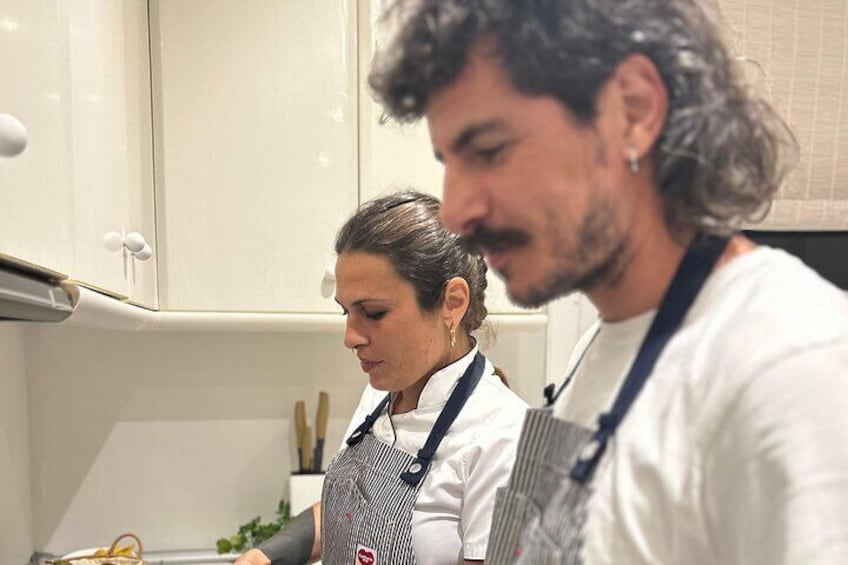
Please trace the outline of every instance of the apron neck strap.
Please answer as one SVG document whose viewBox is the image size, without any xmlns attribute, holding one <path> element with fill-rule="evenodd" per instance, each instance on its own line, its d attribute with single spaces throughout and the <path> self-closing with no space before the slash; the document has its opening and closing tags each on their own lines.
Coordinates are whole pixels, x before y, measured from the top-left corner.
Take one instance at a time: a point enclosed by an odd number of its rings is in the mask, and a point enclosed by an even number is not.
<svg viewBox="0 0 848 565">
<path fill-rule="evenodd" d="M 417 486 L 427 472 L 438 447 L 473 391 L 482 378 L 484 372 L 486 359 L 478 350 L 472 362 L 458 381 L 445 406 L 439 415 L 424 445 L 406 471 L 401 474 L 401 479 L 413 486 Z M 388 394 L 354 431 L 346 441 L 349 448 L 361 442 L 370 431 L 376 421 L 388 407 L 392 394 Z"/>
<path fill-rule="evenodd" d="M 353 446 L 361 442 L 364 437 L 372 428 L 375 422 L 387 407 L 391 398 L 391 394 L 388 394 L 379 404 L 372 413 L 367 416 L 363 422 L 363 423 L 358 426 L 346 441 L 348 447 Z"/>
<path fill-rule="evenodd" d="M 585 484 L 591 477 L 606 448 L 609 438 L 613 436 L 649 377 L 660 354 L 682 323 L 687 313 L 728 244 L 729 239 L 710 236 L 696 236 L 678 268 L 665 294 L 654 319 L 610 411 L 599 415 L 598 428 L 574 465 L 570 473 L 571 479 Z"/>
<path fill-rule="evenodd" d="M 435 453 L 440 444 L 464 406 L 467 400 L 482 378 L 486 360 L 484 356 L 478 351 L 471 363 L 457 383 L 446 404 L 439 415 L 424 445 L 406 471 L 401 474 L 401 479 L 411 485 L 416 487 L 426 474 Z"/>
</svg>

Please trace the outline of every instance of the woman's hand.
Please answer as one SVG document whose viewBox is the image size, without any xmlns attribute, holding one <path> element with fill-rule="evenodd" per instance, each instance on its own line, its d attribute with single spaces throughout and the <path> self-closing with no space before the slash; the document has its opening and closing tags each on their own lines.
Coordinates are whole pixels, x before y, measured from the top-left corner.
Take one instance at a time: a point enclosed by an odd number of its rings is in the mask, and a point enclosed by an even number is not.
<svg viewBox="0 0 848 565">
<path fill-rule="evenodd" d="M 240 556 L 234 563 L 234 565 L 272 565 L 270 560 L 261 550 L 253 548 L 249 550 Z"/>
</svg>

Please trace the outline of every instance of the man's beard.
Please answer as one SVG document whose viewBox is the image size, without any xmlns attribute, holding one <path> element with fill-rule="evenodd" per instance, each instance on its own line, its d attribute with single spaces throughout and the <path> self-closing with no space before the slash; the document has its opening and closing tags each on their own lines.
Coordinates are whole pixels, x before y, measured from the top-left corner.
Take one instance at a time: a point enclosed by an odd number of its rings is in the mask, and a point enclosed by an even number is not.
<svg viewBox="0 0 848 565">
<path fill-rule="evenodd" d="M 547 240 L 551 242 L 550 251 L 555 267 L 545 280 L 533 286 L 520 295 L 509 293 L 511 301 L 522 307 L 537 308 L 556 298 L 568 295 L 576 291 L 585 292 L 602 285 L 615 286 L 629 261 L 629 248 L 627 240 L 618 228 L 611 203 L 605 199 L 596 197 L 591 200 L 589 209 L 576 233 L 576 243 L 570 245 L 567 237 L 563 237 L 553 213 L 549 217 Z"/>
</svg>

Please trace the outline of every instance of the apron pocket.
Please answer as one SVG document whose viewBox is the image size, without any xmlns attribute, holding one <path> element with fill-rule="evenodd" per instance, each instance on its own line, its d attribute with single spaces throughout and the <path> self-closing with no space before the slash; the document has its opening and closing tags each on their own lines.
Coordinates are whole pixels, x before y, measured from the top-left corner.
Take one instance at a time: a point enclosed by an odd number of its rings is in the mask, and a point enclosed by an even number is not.
<svg viewBox="0 0 848 565">
<path fill-rule="evenodd" d="M 576 485 L 568 479 L 549 499 L 549 504 L 543 512 L 532 519 L 521 538 L 520 545 L 524 550 L 517 564 L 522 565 L 539 565 L 553 563 L 568 565 L 581 563 L 581 554 L 585 532 L 586 506 L 592 490 Z"/>
<path fill-rule="evenodd" d="M 354 480 L 350 478 L 331 482 L 325 485 L 322 507 L 322 562 L 331 565 L 338 563 L 362 565 L 387 565 L 391 563 L 391 557 L 395 543 L 395 520 L 378 512 L 366 498 Z M 332 531 L 330 537 L 324 534 Z"/>
<path fill-rule="evenodd" d="M 487 565 L 493 565 L 512 564 L 521 553 L 520 542 L 524 528 L 529 522 L 539 520 L 540 510 L 529 497 L 521 493 L 504 488 L 499 488 L 496 494 L 495 509 L 493 517 L 486 560 Z"/>
<path fill-rule="evenodd" d="M 553 540 L 545 529 L 539 516 L 535 516 L 527 526 L 522 536 L 520 544 L 522 548 L 515 565 L 563 565 L 567 563 L 577 563 L 577 561 L 565 561 L 564 553 L 557 543 Z"/>
</svg>

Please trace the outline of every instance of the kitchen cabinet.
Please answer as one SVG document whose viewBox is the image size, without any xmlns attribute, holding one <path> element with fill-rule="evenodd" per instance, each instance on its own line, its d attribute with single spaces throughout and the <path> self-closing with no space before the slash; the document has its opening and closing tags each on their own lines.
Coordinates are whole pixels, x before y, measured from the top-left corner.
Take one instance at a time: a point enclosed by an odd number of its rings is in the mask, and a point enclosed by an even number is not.
<svg viewBox="0 0 848 565">
<path fill-rule="evenodd" d="M 384 118 L 382 108 L 372 99 L 367 82 L 368 70 L 374 51 L 384 42 L 391 31 L 386 24 L 377 22 L 389 3 L 385 0 L 362 0 L 360 4 L 360 67 L 363 71 L 360 80 L 360 193 L 363 201 L 378 195 L 401 189 L 412 188 L 441 198 L 442 188 L 443 166 L 435 159 L 425 119 L 413 124 L 401 124 Z M 503 283 L 492 271 L 488 273 L 487 306 L 490 313 L 513 314 L 537 313 L 541 310 L 528 310 L 513 305 L 508 299 Z"/>
<path fill-rule="evenodd" d="M 253 2 L 193 0 L 174 2 L 151 0 L 157 175 L 157 211 L 160 229 L 159 252 L 162 305 L 163 310 L 243 312 L 325 313 L 341 311 L 332 299 L 321 295 L 326 266 L 333 266 L 333 235 L 357 205 L 357 97 L 356 34 L 357 8 L 355 0 L 295 0 L 284 2 Z"/>
<path fill-rule="evenodd" d="M 0 84 L 1 111 L 17 115 L 29 128 L 31 144 L 21 156 L 0 162 L 7 221 L 0 223 L 0 252 L 68 274 L 73 279 L 136 303 L 165 311 L 315 314 L 339 312 L 332 298 L 333 241 L 336 232 L 359 203 L 395 187 L 412 186 L 439 196 L 441 171 L 431 154 L 426 127 L 377 126 L 379 111 L 364 86 L 372 46 L 371 19 L 377 12 L 370 0 L 337 0 L 241 3 L 234 0 L 133 1 L 109 3 L 95 1 L 15 0 L 0 7 L 0 48 L 9 55 L 8 80 Z M 500 282 L 491 275 L 488 304 L 491 313 L 524 313 L 508 304 Z M 122 243 L 132 231 L 144 238 L 155 256 L 143 262 Z"/>
<path fill-rule="evenodd" d="M 0 160 L 0 188 L 4 202 L 0 230 L 0 252 L 68 274 L 72 278 L 151 307 L 156 305 L 155 261 L 142 262 L 122 249 L 111 251 L 104 245 L 104 236 L 112 231 L 121 237 L 129 231 L 141 231 L 155 249 L 147 20 L 147 6 L 143 0 L 121 2 L 38 0 L 11 0 L 0 3 L 0 52 L 4 54 L 3 79 L 0 83 L 0 112 L 10 113 L 22 121 L 29 131 L 29 146 L 20 156 Z"/>
<path fill-rule="evenodd" d="M 359 203 L 392 189 L 410 186 L 440 196 L 441 171 L 431 152 L 426 127 L 376 126 L 380 110 L 372 101 L 364 84 L 372 44 L 370 19 L 375 12 L 368 0 L 308 0 L 245 4 L 234 1 L 186 0 L 182 2 L 151 1 L 157 181 L 161 304 L 163 310 L 230 312 L 331 313 L 340 311 L 332 299 L 332 280 L 324 274 L 334 268 L 333 235 Z M 508 303 L 501 282 L 491 275 L 488 303 L 492 313 L 525 313 Z"/>
</svg>

